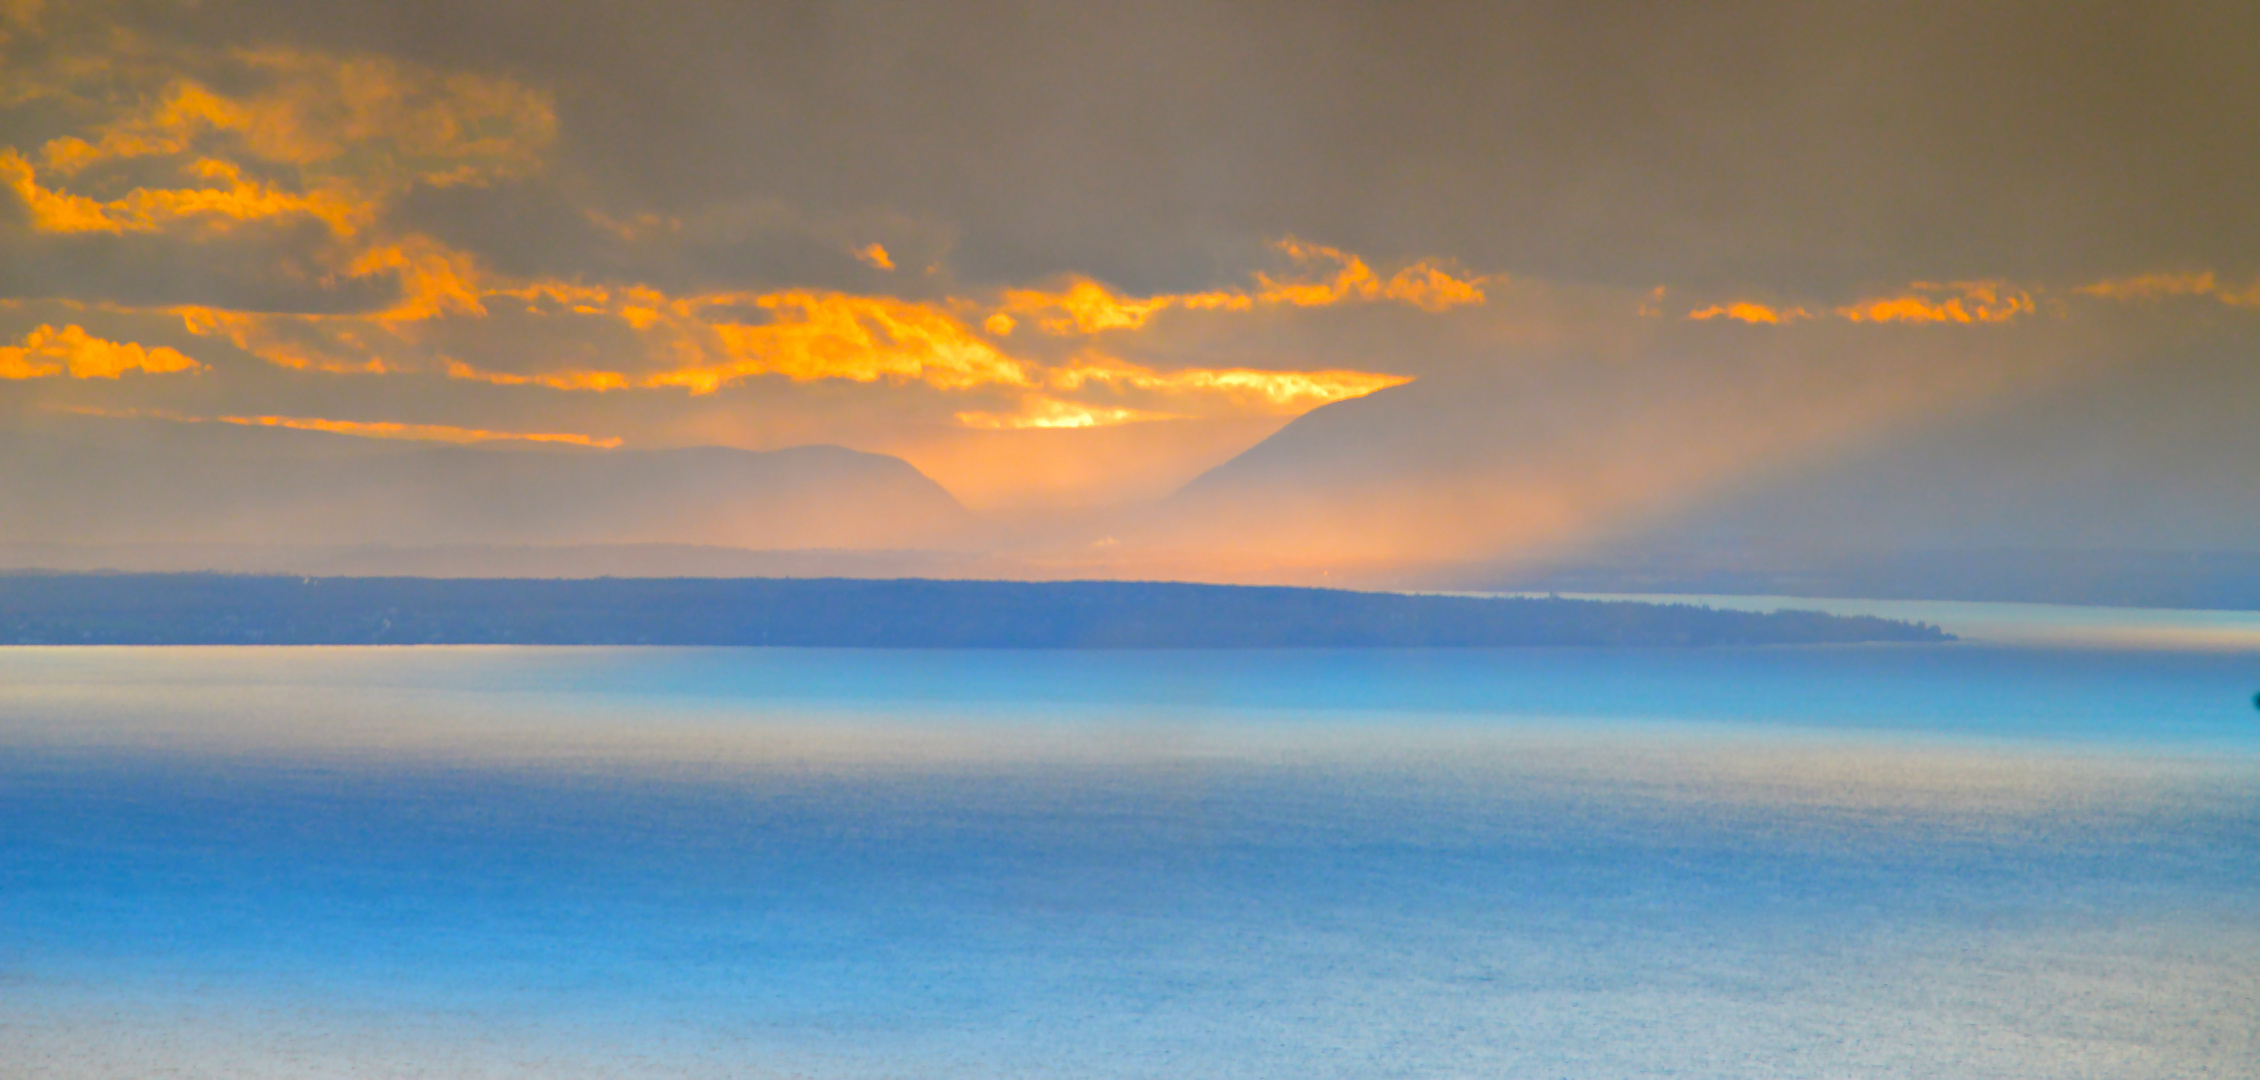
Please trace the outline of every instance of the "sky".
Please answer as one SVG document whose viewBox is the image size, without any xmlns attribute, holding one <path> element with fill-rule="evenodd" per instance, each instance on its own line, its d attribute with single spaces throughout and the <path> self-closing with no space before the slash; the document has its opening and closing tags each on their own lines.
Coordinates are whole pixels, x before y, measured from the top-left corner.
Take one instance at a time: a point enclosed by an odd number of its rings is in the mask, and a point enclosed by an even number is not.
<svg viewBox="0 0 2260 1080">
<path fill-rule="evenodd" d="M 1354 531 L 1357 557 L 1476 557 L 1566 543 L 1856 448 L 1923 439 L 1943 421 L 2062 403 L 2041 426 L 2076 435 L 2101 411 L 2159 414 L 2252 391 L 2260 301 L 2260 10 L 2244 4 L 955 4 L 92 2 L 0 1 L 0 405 L 9 413 L 293 427 L 413 441 L 641 448 L 831 444 L 903 457 L 978 512 L 1037 516 L 1160 499 L 1314 410 L 1370 398 L 1382 437 L 1442 443 L 1382 484 L 1420 495 L 1349 522 L 1296 519 L 1298 528 Z"/>
</svg>

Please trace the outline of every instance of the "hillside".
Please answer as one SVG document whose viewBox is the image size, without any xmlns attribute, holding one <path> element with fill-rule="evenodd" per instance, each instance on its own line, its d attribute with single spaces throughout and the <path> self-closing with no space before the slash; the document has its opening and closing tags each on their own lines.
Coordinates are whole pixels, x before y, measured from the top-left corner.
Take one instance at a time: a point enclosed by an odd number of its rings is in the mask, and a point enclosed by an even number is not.
<svg viewBox="0 0 2260 1080">
<path fill-rule="evenodd" d="M 0 433 L 0 544 L 194 544 L 319 545 L 701 544 L 745 548 L 885 548 L 932 542 L 966 523 L 966 512 L 947 492 L 901 459 L 824 445 L 760 452 L 726 448 L 609 450 L 543 445 L 438 445 L 287 430 L 140 420 L 73 418 Z"/>
<path fill-rule="evenodd" d="M 1086 648 L 1688 646 L 1947 641 L 1935 626 L 1794 611 L 1759 614 L 1687 606 L 1546 599 L 1499 599 L 1170 583 L 791 579 L 651 579 L 529 580 L 244 577 L 217 575 L 0 575 L 0 642 L 19 644 L 366 644 L 735 645 L 926 648 Z"/>
</svg>

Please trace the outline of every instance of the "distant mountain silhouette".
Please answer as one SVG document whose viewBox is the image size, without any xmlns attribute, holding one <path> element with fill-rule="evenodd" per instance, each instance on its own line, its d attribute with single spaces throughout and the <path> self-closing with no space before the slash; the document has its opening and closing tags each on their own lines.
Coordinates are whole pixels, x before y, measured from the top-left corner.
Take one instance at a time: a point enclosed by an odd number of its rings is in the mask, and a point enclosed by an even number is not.
<svg viewBox="0 0 2260 1080">
<path fill-rule="evenodd" d="M 1262 494 L 1293 493 L 1310 500 L 1344 495 L 1370 484 L 1417 478 L 1495 460 L 1516 450 L 1517 432 L 1471 423 L 1477 410 L 1488 407 L 1483 395 L 1467 395 L 1447 379 L 1429 379 L 1327 405 L 1299 417 L 1253 447 L 1195 478 L 1170 498 L 1173 503 L 1198 505 Z"/>
<path fill-rule="evenodd" d="M 1445 377 L 1431 377 L 1308 412 L 1255 446 L 1194 480 L 1158 506 L 1147 541 L 1168 547 L 1236 549 L 1251 557 L 1267 550 L 1338 570 L 1477 558 L 1551 536 L 1549 518 L 1585 496 L 1596 450 L 1621 459 L 1640 457 L 1642 450 L 1584 427 L 1565 411 L 1550 407 L 1545 394 Z"/>
<path fill-rule="evenodd" d="M 932 544 L 965 524 L 968 515 L 950 494 L 901 459 L 825 445 L 759 452 L 714 447 L 659 450 L 606 450 L 534 444 L 455 446 L 231 425 L 70 417 L 31 423 L 0 434 L 0 544 L 510 545 L 671 543 L 756 548 L 888 548 Z"/>
<path fill-rule="evenodd" d="M 2260 553 L 2260 432 L 2248 405 L 2260 397 L 2260 368 L 2193 357 L 2117 368 L 1963 409 L 1943 410 L 1838 441 L 1786 442 L 1716 471 L 1683 469 L 1690 482 L 1675 483 L 1674 465 L 1733 436 L 1723 425 L 1652 428 L 1615 421 L 1591 402 L 1439 376 L 1313 411 L 1181 489 L 1163 507 L 1171 528 L 1266 533 L 1288 550 L 1295 532 L 1377 536 L 1376 550 L 1398 541 L 1416 551 L 1427 536 L 1460 531 L 1469 541 L 1431 557 L 1432 583 L 1471 587 L 1513 580 L 1496 572 L 1454 577 L 1442 565 L 1643 565 L 1653 581 L 1671 578 L 1677 567 L 1727 567 L 1760 575 L 1853 556 L 1894 556 L 1900 595 L 1924 591 L 1917 577 L 1945 561 L 1903 558 L 1916 553 L 1989 552 L 1995 563 L 2017 551 Z M 1538 522 L 1567 521 L 1561 530 L 1514 533 L 1518 513 Z M 2028 590 L 2067 598 L 2082 592 L 2069 581 Z M 2093 571 L 2109 562 L 2083 557 L 2050 564 Z"/>
<path fill-rule="evenodd" d="M 2139 406 L 2103 404 L 2112 387 L 2079 387 L 1980 415 L 1945 420 L 1833 455 L 1756 474 L 1670 516 L 1626 532 L 1628 546 L 1659 550 L 1889 551 L 2034 549 L 2260 552 L 2260 426 L 2249 417 L 2251 392 Z"/>
</svg>

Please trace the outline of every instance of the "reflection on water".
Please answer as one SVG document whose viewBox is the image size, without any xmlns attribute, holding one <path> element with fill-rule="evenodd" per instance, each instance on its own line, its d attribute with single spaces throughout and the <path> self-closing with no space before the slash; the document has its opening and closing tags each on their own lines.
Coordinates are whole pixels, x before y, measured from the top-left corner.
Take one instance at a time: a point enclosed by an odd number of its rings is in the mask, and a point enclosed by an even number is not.
<svg viewBox="0 0 2260 1080">
<path fill-rule="evenodd" d="M 2260 980 L 2260 662 L 2238 655 L 1954 646 L 1696 652 L 1014 653 L 538 649 L 0 650 L 0 1040 L 15 1071 L 34 1076 L 1894 1076 L 2255 1076 Z"/>
</svg>

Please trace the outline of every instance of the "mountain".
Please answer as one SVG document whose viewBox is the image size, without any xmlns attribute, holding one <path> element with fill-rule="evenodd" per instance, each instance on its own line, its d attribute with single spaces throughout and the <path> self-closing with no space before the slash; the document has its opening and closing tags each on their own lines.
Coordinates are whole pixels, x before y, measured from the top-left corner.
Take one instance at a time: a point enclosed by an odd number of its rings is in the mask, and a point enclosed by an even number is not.
<svg viewBox="0 0 2260 1080">
<path fill-rule="evenodd" d="M 1287 575 L 1392 574 L 1411 566 L 1455 563 L 1548 546 L 1580 536 L 1596 522 L 1653 499 L 1660 472 L 1648 463 L 1666 460 L 1676 442 L 1701 436 L 1579 414 L 1560 387 L 1434 376 L 1306 413 L 1248 451 L 1204 474 L 1164 501 L 1140 541 L 1159 548 L 1214 551 L 1241 564 Z"/>
<path fill-rule="evenodd" d="M 1602 588 L 1617 577 L 1624 588 L 1785 581 L 1821 573 L 1836 585 L 1806 595 L 1959 595 L 2022 564 L 2016 598 L 2122 601 L 2138 593 L 2198 601 L 2230 581 L 2239 597 L 2253 592 L 2250 554 L 2260 554 L 2260 424 L 2251 423 L 2249 402 L 2260 399 L 2260 368 L 2211 356 L 2123 363 L 1936 408 L 1889 414 L 1860 397 L 1865 413 L 1819 397 L 1802 408 L 1715 410 L 1688 386 L 1590 385 L 1608 393 L 1542 393 L 1504 383 L 1434 378 L 1312 411 L 1172 496 L 1160 538 L 1236 534 L 1251 550 L 1266 543 L 1290 559 L 1313 548 L 1295 534 L 1330 538 L 1317 549 L 1344 567 L 1372 566 L 1365 580 L 1459 588 L 1523 586 Z M 2142 589 L 2117 588 L 2119 576 L 2145 577 Z M 1663 407 L 1686 392 L 1688 408 Z"/>
<path fill-rule="evenodd" d="M 967 524 L 968 515 L 950 494 L 901 459 L 825 445 L 761 452 L 715 447 L 656 450 L 611 450 L 549 445 L 439 445 L 273 428 L 131 419 L 43 418 L 0 433 L 0 545 L 504 545 L 691 544 L 763 549 L 890 548 L 933 545 Z"/>
</svg>

